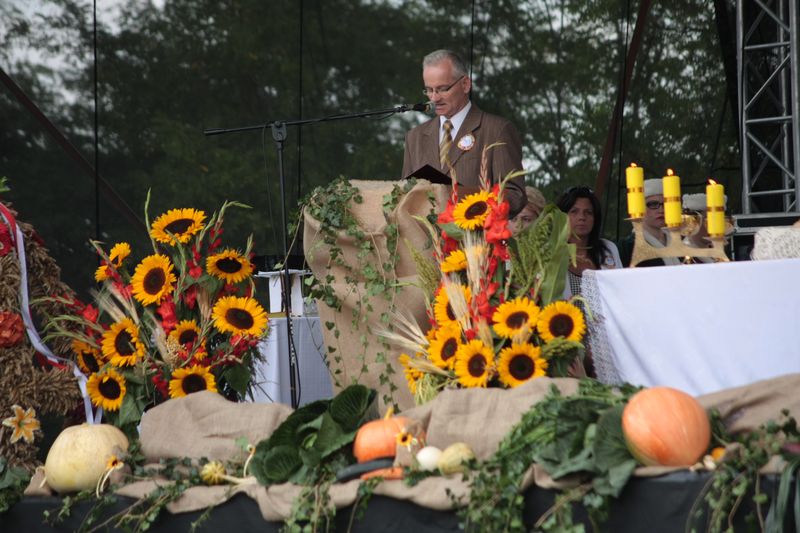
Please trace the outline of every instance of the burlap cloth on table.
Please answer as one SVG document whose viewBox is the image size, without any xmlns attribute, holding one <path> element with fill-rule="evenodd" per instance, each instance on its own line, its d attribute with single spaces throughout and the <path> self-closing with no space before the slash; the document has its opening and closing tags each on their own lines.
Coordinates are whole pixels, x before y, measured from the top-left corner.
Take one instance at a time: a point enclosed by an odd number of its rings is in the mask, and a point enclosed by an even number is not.
<svg viewBox="0 0 800 533">
<path fill-rule="evenodd" d="M 142 448 L 148 462 L 157 463 L 160 458 L 201 457 L 224 460 L 243 453 L 233 442 L 242 435 L 254 443 L 267 437 L 291 411 L 288 407 L 277 404 L 239 404 L 228 402 L 217 394 L 204 392 L 161 404 L 144 415 L 141 428 Z M 429 403 L 402 413 L 419 421 L 426 429 L 429 444 L 443 447 L 453 442 L 462 441 L 470 445 L 479 459 L 485 459 L 492 455 L 499 443 L 527 410 L 546 395 L 552 383 L 566 395 L 577 391 L 577 380 L 541 378 L 513 390 L 485 389 L 445 391 Z M 703 396 L 698 399 L 705 407 L 718 409 L 732 431 L 742 431 L 755 428 L 770 419 L 778 419 L 783 408 L 795 414 L 800 413 L 800 374 L 793 374 Z M 189 512 L 220 504 L 241 491 L 257 502 L 264 518 L 273 521 L 283 520 L 290 514 L 291 506 L 302 488 L 291 484 L 263 487 L 252 481 L 240 486 L 195 487 L 188 490 L 183 497 L 167 507 L 172 512 Z M 385 481 L 376 488 L 375 493 L 412 502 L 432 509 L 447 510 L 453 506 L 446 488 L 465 503 L 468 498 L 468 487 L 459 476 L 427 478 L 414 487 L 408 487 L 401 481 Z M 330 492 L 333 503 L 338 507 L 349 506 L 355 501 L 359 480 L 334 485 Z M 552 480 L 542 469 L 533 467 L 522 484 L 524 489 L 534 483 L 545 488 L 574 486 L 574 480 Z M 119 489 L 118 494 L 137 498 L 146 495 L 159 481 L 142 481 Z M 676 469 L 640 468 L 635 475 L 657 475 Z"/>
<path fill-rule="evenodd" d="M 364 202 L 349 204 L 350 212 L 358 221 L 365 240 L 372 242 L 376 251 L 360 263 L 357 257 L 362 243 L 343 231 L 338 232 L 336 244 L 341 250 L 341 257 L 348 268 L 330 262 L 330 249 L 322 240 L 319 221 L 311 217 L 306 210 L 304 217 L 304 253 L 310 268 L 318 280 L 325 280 L 330 274 L 335 280 L 330 284 L 343 305 L 339 311 L 317 301 L 321 324 L 333 323 L 335 328 L 322 327 L 325 345 L 336 349 L 328 355 L 327 362 L 334 378 L 334 389 L 339 390 L 355 381 L 379 391 L 379 400 L 383 406 L 383 396 L 389 393 L 389 383 L 381 383 L 381 374 L 387 375 L 385 363 L 376 361 L 377 354 L 384 350 L 376 331 L 381 314 L 395 306 L 395 312 L 414 318 L 428 330 L 424 293 L 413 284 L 417 282 L 416 265 L 406 242 L 419 251 L 431 257 L 430 236 L 414 216 L 426 217 L 445 208 L 450 188 L 421 180 L 406 194 L 402 196 L 393 211 L 385 216 L 383 210 L 384 197 L 404 182 L 370 181 L 351 180 L 351 184 L 359 190 Z M 369 295 L 363 270 L 368 263 L 387 279 L 396 281 L 403 288 L 388 301 L 383 295 Z M 390 349 L 387 359 L 395 372 L 387 376 L 395 386 L 394 400 L 402 409 L 413 406 L 413 399 L 408 391 L 398 358 L 401 352 Z M 396 250 L 388 250 L 386 230 L 389 224 L 397 224 L 399 236 Z M 395 254 L 394 272 L 385 272 L 382 267 Z M 368 371 L 361 372 L 365 364 Z M 324 197 L 316 200 L 324 203 Z"/>
</svg>

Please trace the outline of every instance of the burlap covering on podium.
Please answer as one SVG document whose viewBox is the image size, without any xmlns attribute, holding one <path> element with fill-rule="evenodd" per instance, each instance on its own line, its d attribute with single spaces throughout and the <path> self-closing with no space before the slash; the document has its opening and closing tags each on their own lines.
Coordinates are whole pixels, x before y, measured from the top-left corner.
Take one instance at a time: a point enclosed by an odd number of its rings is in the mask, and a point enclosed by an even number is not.
<svg viewBox="0 0 800 533">
<path fill-rule="evenodd" d="M 389 391 L 388 383 L 381 383 L 381 374 L 386 375 L 386 363 L 376 362 L 377 354 L 385 350 L 376 334 L 381 314 L 392 309 L 415 319 L 422 325 L 427 323 L 424 295 L 420 289 L 412 284 L 416 283 L 416 266 L 406 241 L 422 253 L 431 254 L 429 234 L 413 216 L 423 217 L 441 210 L 446 203 L 450 188 L 421 180 L 406 194 L 402 196 L 393 211 L 385 217 L 383 210 L 384 197 L 403 182 L 369 181 L 354 181 L 349 182 L 358 189 L 363 199 L 362 203 L 351 203 L 350 208 L 367 240 L 373 243 L 375 252 L 363 262 L 357 258 L 362 242 L 340 231 L 335 245 L 341 249 L 345 266 L 338 265 L 330 261 L 330 248 L 322 241 L 320 223 L 305 212 L 304 219 L 304 253 L 309 266 L 318 280 L 325 280 L 330 274 L 334 280 L 331 285 L 342 304 L 338 311 L 318 301 L 319 314 L 326 346 L 334 348 L 335 352 L 328 354 L 328 364 L 333 376 L 335 391 L 355 382 L 378 390 L 381 401 Z M 369 264 L 390 280 L 394 280 L 403 287 L 398 293 L 389 295 L 368 295 L 363 270 L 365 264 Z M 396 372 L 388 376 L 397 388 L 393 395 L 394 400 L 401 408 L 413 406 L 413 402 L 398 361 L 399 351 L 393 349 L 387 353 L 388 361 Z M 399 234 L 396 250 L 388 250 L 386 230 L 388 224 L 397 224 Z M 396 256 L 393 272 L 383 272 L 383 265 L 390 261 L 392 255 Z M 311 201 L 324 202 L 325 198 L 318 197 Z M 335 324 L 331 330 L 324 325 Z"/>
<path fill-rule="evenodd" d="M 221 460 L 232 459 L 243 453 L 233 442 L 239 436 L 245 436 L 254 443 L 269 436 L 291 410 L 281 404 L 238 404 L 229 402 L 217 394 L 202 392 L 166 402 L 146 413 L 142 420 L 142 448 L 148 462 L 157 464 L 160 458 L 203 457 Z M 479 389 L 446 391 L 427 404 L 403 413 L 419 421 L 426 430 L 429 443 L 442 447 L 457 441 L 468 442 L 480 460 L 491 457 L 502 439 L 533 404 L 544 398 L 553 383 L 566 395 L 577 391 L 577 380 L 541 378 L 515 389 Z M 793 374 L 699 397 L 704 407 L 718 409 L 732 431 L 753 429 L 771 419 L 779 420 L 783 408 L 797 416 L 800 411 L 800 374 Z M 293 502 L 302 488 L 290 484 L 262 487 L 252 480 L 242 486 L 193 487 L 167 508 L 173 512 L 195 511 L 224 502 L 237 493 L 244 492 L 256 501 L 266 520 L 282 520 L 289 516 Z M 447 490 L 467 501 L 469 486 L 457 476 L 451 478 L 437 477 L 427 478 L 414 487 L 408 487 L 401 481 L 385 481 L 376 488 L 375 493 L 412 502 L 432 509 L 447 510 L 453 506 Z M 334 485 L 330 491 L 332 502 L 338 507 L 350 506 L 355 501 L 359 480 Z M 523 482 L 523 489 L 533 484 L 546 488 L 570 486 L 572 479 L 554 481 L 541 468 L 532 467 Z M 140 498 L 153 489 L 158 481 L 142 481 L 124 487 L 119 494 Z M 638 469 L 635 475 L 656 475 L 673 469 Z"/>
</svg>

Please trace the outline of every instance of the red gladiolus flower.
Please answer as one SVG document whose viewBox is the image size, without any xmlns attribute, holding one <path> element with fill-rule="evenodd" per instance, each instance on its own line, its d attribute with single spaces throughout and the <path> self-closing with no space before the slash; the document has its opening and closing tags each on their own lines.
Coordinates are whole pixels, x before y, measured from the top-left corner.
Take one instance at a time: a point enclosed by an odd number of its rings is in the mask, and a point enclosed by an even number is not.
<svg viewBox="0 0 800 533">
<path fill-rule="evenodd" d="M 91 305 L 92 304 L 88 304 L 82 309 L 81 316 L 89 322 L 96 323 L 99 316 L 99 310 Z"/>
<path fill-rule="evenodd" d="M 175 312 L 175 304 L 172 299 L 166 298 L 158 308 L 157 312 L 161 317 L 161 323 L 165 333 L 168 333 L 176 327 L 177 323 L 177 318 Z"/>
<path fill-rule="evenodd" d="M 194 309 L 196 304 L 197 294 L 197 285 L 192 285 L 189 289 L 185 290 L 182 296 L 182 299 L 189 309 Z"/>
<path fill-rule="evenodd" d="M 0 257 L 5 256 L 13 250 L 13 245 L 11 236 L 9 228 L 4 224 L 0 224 Z"/>
</svg>

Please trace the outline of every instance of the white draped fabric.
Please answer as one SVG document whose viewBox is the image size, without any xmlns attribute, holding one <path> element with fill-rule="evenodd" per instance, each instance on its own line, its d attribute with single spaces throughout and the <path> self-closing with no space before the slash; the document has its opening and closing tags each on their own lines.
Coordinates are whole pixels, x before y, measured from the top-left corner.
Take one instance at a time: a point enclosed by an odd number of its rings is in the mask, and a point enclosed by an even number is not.
<svg viewBox="0 0 800 533">
<path fill-rule="evenodd" d="M 584 272 L 583 294 L 595 319 L 590 325 L 590 344 L 599 379 L 607 383 L 627 382 L 646 386 L 667 385 L 694 395 L 699 395 L 793 372 L 800 372 L 800 259 L 688 265 Z"/>
<path fill-rule="evenodd" d="M 292 319 L 293 336 L 297 355 L 300 378 L 300 406 L 317 400 L 331 398 L 333 394 L 329 371 L 323 358 L 325 348 L 321 330 L 319 317 L 296 317 Z M 256 369 L 255 379 L 256 383 L 254 401 L 265 403 L 275 402 L 291 405 L 291 392 L 288 349 L 288 335 L 286 318 L 269 318 L 270 331 L 267 339 L 258 345 L 264 360 Z"/>
</svg>

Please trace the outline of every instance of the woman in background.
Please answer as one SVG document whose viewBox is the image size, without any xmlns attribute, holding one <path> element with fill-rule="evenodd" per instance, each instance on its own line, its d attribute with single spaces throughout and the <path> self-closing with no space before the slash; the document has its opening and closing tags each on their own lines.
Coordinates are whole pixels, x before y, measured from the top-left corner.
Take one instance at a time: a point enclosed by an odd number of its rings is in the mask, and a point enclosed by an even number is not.
<svg viewBox="0 0 800 533">
<path fill-rule="evenodd" d="M 569 266 L 564 296 L 568 298 L 572 296 L 581 294 L 581 281 L 584 270 L 593 270 L 623 268 L 616 245 L 612 241 L 600 238 L 600 232 L 602 224 L 602 215 L 600 203 L 590 188 L 586 187 L 571 187 L 564 192 L 555 203 L 562 211 L 568 215 L 571 232 L 569 242 L 576 244 L 576 264 Z"/>
</svg>

